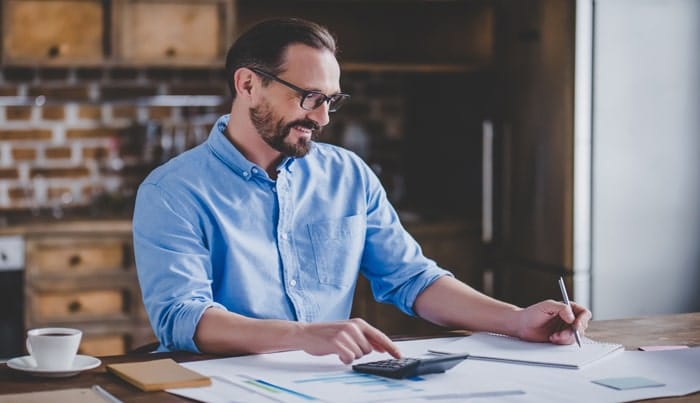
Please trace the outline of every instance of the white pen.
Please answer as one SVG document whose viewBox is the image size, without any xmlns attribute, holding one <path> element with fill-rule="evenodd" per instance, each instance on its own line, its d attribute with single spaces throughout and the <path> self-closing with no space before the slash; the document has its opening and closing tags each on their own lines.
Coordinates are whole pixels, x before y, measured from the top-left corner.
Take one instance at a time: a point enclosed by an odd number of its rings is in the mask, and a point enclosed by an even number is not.
<svg viewBox="0 0 700 403">
<path fill-rule="evenodd" d="M 564 281 L 562 277 L 561 276 L 559 280 L 559 284 L 561 291 L 561 293 L 563 298 L 563 302 L 569 306 L 572 310 L 573 314 L 573 309 L 571 308 L 571 304 L 565 287 Z M 574 335 L 577 343 L 580 348 L 581 346 L 581 342 L 580 335 L 578 329 L 574 329 Z"/>
<path fill-rule="evenodd" d="M 99 385 L 94 385 L 93 384 L 92 389 L 94 391 L 103 398 L 107 400 L 108 402 L 113 403 L 124 403 L 119 399 L 117 398 Z"/>
</svg>

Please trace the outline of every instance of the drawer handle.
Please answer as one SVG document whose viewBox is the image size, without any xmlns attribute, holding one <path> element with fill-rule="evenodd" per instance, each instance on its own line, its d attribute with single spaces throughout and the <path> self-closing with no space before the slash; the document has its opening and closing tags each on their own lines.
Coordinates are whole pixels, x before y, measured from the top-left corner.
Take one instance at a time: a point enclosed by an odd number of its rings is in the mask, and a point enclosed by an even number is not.
<svg viewBox="0 0 700 403">
<path fill-rule="evenodd" d="M 74 255 L 69 258 L 69 264 L 71 267 L 75 267 L 81 264 L 82 260 L 81 256 L 79 255 Z"/>
<path fill-rule="evenodd" d="M 73 301 L 69 303 L 68 308 L 69 312 L 74 313 L 75 313 L 80 311 L 82 307 L 81 303 L 78 301 Z"/>
<path fill-rule="evenodd" d="M 49 58 L 58 58 L 56 57 L 60 56 L 60 46 L 56 45 L 49 46 L 47 54 Z"/>
</svg>

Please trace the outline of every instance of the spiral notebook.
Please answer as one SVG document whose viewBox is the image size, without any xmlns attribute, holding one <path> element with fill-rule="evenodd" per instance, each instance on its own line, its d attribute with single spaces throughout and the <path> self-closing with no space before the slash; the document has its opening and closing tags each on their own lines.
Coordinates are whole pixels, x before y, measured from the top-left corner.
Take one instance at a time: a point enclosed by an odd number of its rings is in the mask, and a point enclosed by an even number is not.
<svg viewBox="0 0 700 403">
<path fill-rule="evenodd" d="M 605 343 L 599 342 L 583 337 L 581 348 L 577 344 L 565 345 L 558 345 L 547 343 L 528 342 L 513 337 L 483 332 L 478 332 L 469 336 L 445 343 L 432 349 L 431 352 L 449 354 L 469 354 L 468 359 L 478 359 L 531 365 L 539 365 L 573 369 L 578 369 L 625 349 L 621 344 Z"/>
</svg>

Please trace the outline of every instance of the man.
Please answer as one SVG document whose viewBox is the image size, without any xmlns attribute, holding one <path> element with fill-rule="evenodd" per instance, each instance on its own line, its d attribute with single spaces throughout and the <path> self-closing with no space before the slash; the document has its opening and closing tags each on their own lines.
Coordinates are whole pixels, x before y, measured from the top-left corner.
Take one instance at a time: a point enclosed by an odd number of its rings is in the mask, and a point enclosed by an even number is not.
<svg viewBox="0 0 700 403">
<path fill-rule="evenodd" d="M 217 120 L 207 141 L 154 170 L 139 188 L 133 222 L 136 260 L 145 305 L 162 350 L 185 350 L 224 354 L 269 352 L 299 348 L 313 355 L 336 354 L 344 364 L 376 350 L 400 357 L 400 351 L 384 333 L 360 319 L 348 319 L 355 285 L 359 272 L 369 278 L 376 300 L 395 304 L 400 310 L 444 326 L 498 332 L 530 340 L 567 344 L 573 342 L 572 327 L 584 331 L 592 314 L 585 308 L 572 303 L 573 311 L 561 302 L 545 301 L 524 309 L 493 299 L 460 282 L 421 254 L 418 244 L 404 231 L 375 174 L 354 154 L 335 146 L 313 142 L 330 117 L 349 97 L 339 91 L 340 71 L 335 55 L 335 39 L 321 26 L 295 18 L 264 21 L 241 36 L 228 52 L 226 66 L 233 99 L 231 113 Z"/>
</svg>

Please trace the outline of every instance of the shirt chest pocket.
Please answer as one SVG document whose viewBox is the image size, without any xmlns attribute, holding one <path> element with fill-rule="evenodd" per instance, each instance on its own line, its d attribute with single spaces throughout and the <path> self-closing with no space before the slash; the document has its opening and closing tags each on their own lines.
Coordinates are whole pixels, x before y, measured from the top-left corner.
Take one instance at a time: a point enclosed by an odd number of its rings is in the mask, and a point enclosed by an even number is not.
<svg viewBox="0 0 700 403">
<path fill-rule="evenodd" d="M 356 280 L 359 269 L 364 246 L 366 226 L 365 217 L 360 215 L 323 221 L 308 224 L 308 228 L 313 250 L 315 264 L 319 283 L 339 287 L 352 286 Z"/>
</svg>

